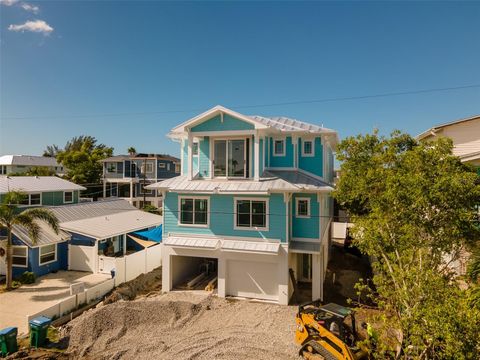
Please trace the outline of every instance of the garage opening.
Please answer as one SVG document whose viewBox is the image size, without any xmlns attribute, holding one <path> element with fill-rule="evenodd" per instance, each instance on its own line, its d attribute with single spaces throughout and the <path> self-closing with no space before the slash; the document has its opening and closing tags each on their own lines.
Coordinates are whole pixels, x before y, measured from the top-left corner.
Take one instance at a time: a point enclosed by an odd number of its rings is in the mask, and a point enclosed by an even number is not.
<svg viewBox="0 0 480 360">
<path fill-rule="evenodd" d="M 202 290 L 211 291 L 216 289 L 218 280 L 218 259 L 214 258 L 195 257 L 183 256 L 172 256 L 171 266 L 172 278 L 172 288 L 175 290 Z"/>
</svg>

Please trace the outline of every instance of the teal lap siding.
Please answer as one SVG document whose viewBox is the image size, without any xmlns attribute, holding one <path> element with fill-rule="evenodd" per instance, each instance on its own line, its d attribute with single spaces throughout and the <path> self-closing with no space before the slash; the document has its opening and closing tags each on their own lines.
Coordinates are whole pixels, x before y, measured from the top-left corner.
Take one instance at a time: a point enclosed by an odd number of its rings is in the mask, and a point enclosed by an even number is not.
<svg viewBox="0 0 480 360">
<path fill-rule="evenodd" d="M 279 194 L 273 194 L 269 196 L 242 196 L 222 195 L 209 195 L 210 207 L 210 225 L 208 228 L 183 226 L 178 224 L 179 211 L 178 206 L 178 196 L 191 196 L 174 193 L 167 193 L 164 203 L 164 233 L 189 234 L 197 234 L 223 236 L 237 236 L 242 237 L 278 239 L 284 242 L 286 241 L 286 224 L 285 205 L 283 201 L 283 195 Z M 247 230 L 238 230 L 234 229 L 234 197 L 243 198 L 258 198 L 269 199 L 269 227 L 268 231 Z"/>
<path fill-rule="evenodd" d="M 289 135 L 285 140 L 285 155 L 275 156 L 274 153 L 274 142 L 275 138 L 269 138 L 270 144 L 270 152 L 269 167 L 274 168 L 292 168 L 294 165 L 293 161 L 294 159 L 292 139 Z"/>
<path fill-rule="evenodd" d="M 316 137 L 314 141 L 314 156 L 302 156 L 303 139 L 299 139 L 298 144 L 298 164 L 300 169 L 307 171 L 318 176 L 323 177 L 323 158 L 324 160 L 323 147 L 320 137 Z"/>
<path fill-rule="evenodd" d="M 221 131 L 249 130 L 255 129 L 253 124 L 236 118 L 226 114 L 223 117 L 223 122 L 220 114 L 196 126 L 192 127 L 191 132 Z"/>
<path fill-rule="evenodd" d="M 319 239 L 319 225 L 320 213 L 319 204 L 317 200 L 317 196 L 314 194 L 294 194 L 292 197 L 292 238 L 300 238 Z M 310 198 L 310 218 L 301 218 L 297 217 L 296 198 Z"/>
</svg>

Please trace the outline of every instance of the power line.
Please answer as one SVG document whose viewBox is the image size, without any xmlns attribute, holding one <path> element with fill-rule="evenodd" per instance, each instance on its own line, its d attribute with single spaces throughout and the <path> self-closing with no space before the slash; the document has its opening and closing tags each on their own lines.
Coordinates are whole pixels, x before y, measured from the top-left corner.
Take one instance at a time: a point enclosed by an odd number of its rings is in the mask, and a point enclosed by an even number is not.
<svg viewBox="0 0 480 360">
<path fill-rule="evenodd" d="M 247 105 L 233 105 L 228 107 L 236 109 L 256 108 L 306 104 L 333 102 L 347 101 L 398 96 L 430 93 L 450 91 L 474 88 L 480 88 L 480 84 L 472 84 L 466 85 L 452 87 L 434 88 L 384 93 L 366 95 L 342 97 L 337 97 L 309 100 L 302 100 L 286 102 L 271 103 Z M 164 114 L 183 113 L 189 113 L 193 112 L 204 111 L 205 109 L 196 108 L 198 109 L 169 110 L 146 112 L 134 112 L 94 114 L 74 115 L 68 115 L 64 116 L 60 115 L 42 116 L 22 116 L 2 117 L 2 119 L 7 120 L 47 119 L 84 118 L 118 117 L 127 116 L 144 116 Z"/>
</svg>

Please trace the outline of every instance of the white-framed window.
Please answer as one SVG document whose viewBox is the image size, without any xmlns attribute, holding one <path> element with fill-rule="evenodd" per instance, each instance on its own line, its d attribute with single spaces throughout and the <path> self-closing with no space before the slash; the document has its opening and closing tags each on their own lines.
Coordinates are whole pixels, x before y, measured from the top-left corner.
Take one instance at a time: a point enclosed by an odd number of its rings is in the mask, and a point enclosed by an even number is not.
<svg viewBox="0 0 480 360">
<path fill-rule="evenodd" d="M 310 140 L 304 140 L 302 144 L 302 156 L 305 157 L 313 157 L 314 155 L 315 150 L 314 149 L 314 141 Z"/>
<path fill-rule="evenodd" d="M 164 162 L 160 162 L 159 164 L 159 168 L 165 169 L 166 168 L 166 164 Z"/>
<path fill-rule="evenodd" d="M 18 246 L 14 245 L 16 246 L 12 246 L 12 262 L 13 266 L 18 267 L 27 268 L 28 266 L 28 247 L 26 246 Z"/>
<path fill-rule="evenodd" d="M 273 155 L 276 156 L 285 156 L 285 140 L 283 139 L 274 139 L 274 148 Z"/>
<path fill-rule="evenodd" d="M 40 193 L 32 193 L 30 194 L 26 194 L 20 204 L 23 205 L 41 205 L 42 203 L 42 194 Z"/>
<path fill-rule="evenodd" d="M 109 173 L 116 173 L 117 171 L 117 163 L 113 162 L 107 163 L 107 167 L 106 165 L 107 171 Z"/>
<path fill-rule="evenodd" d="M 57 245 L 55 244 L 48 244 L 50 245 L 46 245 L 39 247 L 39 265 L 45 265 L 53 262 L 57 260 Z"/>
<path fill-rule="evenodd" d="M 179 206 L 178 204 L 179 211 L 178 224 L 184 226 L 205 227 L 209 226 L 209 197 L 191 197 L 183 196 L 179 198 Z"/>
<path fill-rule="evenodd" d="M 170 163 L 167 163 L 167 171 L 170 171 Z"/>
<path fill-rule="evenodd" d="M 151 162 L 145 164 L 145 172 L 148 173 L 153 173 L 154 169 L 153 171 L 154 167 L 153 169 L 153 163 L 149 163 Z"/>
<path fill-rule="evenodd" d="M 296 213 L 296 217 L 299 218 L 310 218 L 311 215 L 310 210 L 310 198 L 297 198 L 295 199 Z"/>
<path fill-rule="evenodd" d="M 199 154 L 199 143 L 197 142 L 193 142 L 192 151 L 192 155 L 194 156 L 198 156 Z"/>
<path fill-rule="evenodd" d="M 65 191 L 64 194 L 64 203 L 73 203 L 74 198 L 73 191 Z"/>
<path fill-rule="evenodd" d="M 235 198 L 234 203 L 234 228 L 238 230 L 255 230 L 268 231 L 269 223 L 269 206 L 268 199 L 256 198 Z"/>
</svg>

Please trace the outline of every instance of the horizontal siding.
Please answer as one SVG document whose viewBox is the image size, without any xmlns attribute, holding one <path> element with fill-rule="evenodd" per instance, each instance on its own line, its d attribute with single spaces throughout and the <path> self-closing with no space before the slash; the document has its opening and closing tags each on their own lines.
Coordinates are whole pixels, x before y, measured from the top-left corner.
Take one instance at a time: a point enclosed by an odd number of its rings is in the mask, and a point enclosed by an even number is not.
<svg viewBox="0 0 480 360">
<path fill-rule="evenodd" d="M 293 161 L 294 157 L 293 152 L 292 138 L 288 135 L 285 142 L 285 156 L 273 156 L 274 148 L 274 138 L 269 138 L 270 144 L 270 157 L 269 166 L 273 168 L 290 168 L 294 166 Z"/>
<path fill-rule="evenodd" d="M 298 164 L 299 168 L 321 177 L 323 177 L 323 170 L 324 166 L 323 161 L 324 157 L 323 152 L 323 147 L 320 136 L 314 139 L 314 156 L 302 156 L 303 143 L 303 139 L 299 139 L 298 144 Z"/>
<path fill-rule="evenodd" d="M 210 165 L 209 161 L 210 151 L 210 141 L 209 137 L 204 137 L 204 138 L 201 142 L 200 140 L 199 149 L 199 175 L 202 177 L 209 177 L 210 175 Z"/>
<path fill-rule="evenodd" d="M 319 229 L 320 213 L 319 204 L 317 200 L 317 196 L 314 194 L 294 194 L 292 197 L 292 236 L 296 238 L 302 238 L 319 239 Z M 310 218 L 300 218 L 296 217 L 297 212 L 296 205 L 296 198 L 310 198 Z"/>
<path fill-rule="evenodd" d="M 205 121 L 198 125 L 193 127 L 191 130 L 193 132 L 216 131 L 221 131 L 244 130 L 253 130 L 254 126 L 253 124 L 236 118 L 226 114 L 224 114 L 223 119 L 223 123 L 220 115 L 215 116 L 210 119 Z"/>
<path fill-rule="evenodd" d="M 198 234 L 202 234 L 222 236 L 234 236 L 258 238 L 265 238 L 278 239 L 285 241 L 286 224 L 285 205 L 283 201 L 283 196 L 279 194 L 274 194 L 269 197 L 263 197 L 269 200 L 270 215 L 269 224 L 269 231 L 260 231 L 238 230 L 234 230 L 234 196 L 228 195 L 210 195 L 210 224 L 209 228 L 188 227 L 178 225 L 178 218 L 179 214 L 178 207 L 178 193 L 167 193 L 164 203 L 164 233 Z"/>
</svg>

